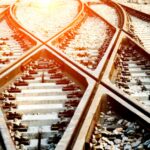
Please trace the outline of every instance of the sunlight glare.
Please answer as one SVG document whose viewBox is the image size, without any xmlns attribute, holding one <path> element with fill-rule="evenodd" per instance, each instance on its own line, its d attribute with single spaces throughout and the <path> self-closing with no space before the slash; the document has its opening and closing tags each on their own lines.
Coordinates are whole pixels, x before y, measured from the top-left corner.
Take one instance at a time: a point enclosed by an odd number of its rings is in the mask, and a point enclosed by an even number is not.
<svg viewBox="0 0 150 150">
<path fill-rule="evenodd" d="M 52 7 L 52 6 L 54 2 L 54 0 L 36 0 L 36 2 L 37 6 L 43 8 L 47 8 Z"/>
</svg>

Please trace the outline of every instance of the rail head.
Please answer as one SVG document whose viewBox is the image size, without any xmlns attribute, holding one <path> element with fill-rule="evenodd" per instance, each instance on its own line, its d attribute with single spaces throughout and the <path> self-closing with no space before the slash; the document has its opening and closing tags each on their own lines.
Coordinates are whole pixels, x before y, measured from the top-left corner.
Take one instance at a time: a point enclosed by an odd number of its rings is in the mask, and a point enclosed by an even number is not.
<svg viewBox="0 0 150 150">
<path fill-rule="evenodd" d="M 128 30 L 129 26 L 127 14 L 125 10 L 124 9 L 121 4 L 117 3 L 113 0 L 110 1 L 115 4 L 117 6 L 119 6 L 117 7 L 121 10 L 118 12 L 121 12 L 121 18 L 122 16 L 121 21 L 122 19 L 124 23 L 123 24 L 122 28 L 120 29 L 124 30 Z"/>
<path fill-rule="evenodd" d="M 144 21 L 150 22 L 150 15 L 145 13 L 138 10 L 136 10 L 127 6 L 123 5 L 122 6 L 123 8 L 132 15 L 137 17 L 138 18 L 142 19 L 140 20 L 146 20 Z"/>
</svg>

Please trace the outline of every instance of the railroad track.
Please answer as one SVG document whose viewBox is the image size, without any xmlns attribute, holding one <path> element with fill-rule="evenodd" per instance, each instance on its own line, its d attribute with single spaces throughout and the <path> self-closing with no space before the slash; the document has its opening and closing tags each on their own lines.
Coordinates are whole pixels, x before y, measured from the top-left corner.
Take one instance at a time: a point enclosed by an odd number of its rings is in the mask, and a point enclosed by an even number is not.
<svg viewBox="0 0 150 150">
<path fill-rule="evenodd" d="M 129 32 L 134 39 L 142 46 L 148 51 L 150 52 L 150 46 L 149 42 L 150 40 L 149 36 L 150 32 L 149 28 L 150 26 L 150 18 L 149 16 L 137 11 L 130 9 L 126 7 L 127 8 L 125 8 L 128 14 L 129 20 Z"/>
<path fill-rule="evenodd" d="M 138 46 L 126 35 L 122 34 L 122 40 L 120 40 L 116 47 L 114 51 L 114 53 L 110 59 L 111 60 L 109 63 L 103 78 L 102 81 L 105 84 L 110 87 L 113 87 L 115 91 L 119 90 L 123 91 L 122 95 L 124 96 L 128 95 L 129 97 L 128 98 L 132 104 L 133 103 L 139 107 L 148 115 L 150 114 L 149 107 L 150 107 L 149 98 L 150 91 L 149 86 L 150 77 L 149 76 L 149 56 L 148 52 L 144 51 Z"/>
<path fill-rule="evenodd" d="M 64 64 L 61 63 L 52 56 L 48 57 L 49 53 L 47 51 L 47 56 L 43 55 L 43 53 L 38 52 L 38 56 L 31 56 L 35 59 L 30 59 L 21 66 L 20 67 L 23 72 L 18 73 L 9 84 L 4 87 L 1 91 L 0 99 L 1 101 L 1 106 L 5 115 L 6 121 L 11 137 L 14 142 L 16 149 L 30 149 L 28 150 L 37 149 L 54 149 L 62 137 L 70 121 L 73 116 L 76 109 L 82 98 L 86 90 L 87 86 L 86 84 L 83 85 L 68 72 L 65 68 Z M 74 124 L 75 128 L 77 125 L 75 122 L 79 120 L 74 120 Z M 80 77 L 84 81 L 83 77 L 81 75 Z"/>
<path fill-rule="evenodd" d="M 110 5 L 109 5 L 105 3 L 100 3 L 100 2 L 98 3 L 92 3 L 89 5 L 91 9 L 92 9 L 96 12 L 101 16 L 104 18 L 114 26 L 117 27 L 119 26 L 119 17 L 116 9 Z M 108 13 L 108 15 L 105 14 Z"/>
<path fill-rule="evenodd" d="M 105 52 L 102 47 L 102 46 L 107 48 L 107 46 L 108 46 L 112 36 L 113 36 L 113 33 L 112 32 L 106 24 L 97 17 L 85 15 L 85 18 L 83 18 L 83 21 L 71 30 L 64 35 L 65 36 L 60 38 L 62 39 L 58 39 L 59 43 L 55 43 L 57 44 L 55 46 L 62 51 L 71 58 L 73 59 L 80 64 L 81 64 L 92 70 L 96 68 L 98 64 L 97 62 L 99 62 L 98 57 L 98 56 L 101 57 L 99 53 L 105 53 Z M 98 30 L 101 28 L 103 30 Z M 109 39 L 107 38 L 110 37 Z"/>
<path fill-rule="evenodd" d="M 18 2 L 6 11 L 2 13 L 0 23 L 0 61 L 6 58 L 9 62 L 5 63 L 1 62 L 0 79 L 0 105 L 2 113 L 0 111 L 0 124 L 2 140 L 8 150 L 50 150 L 54 149 L 59 150 L 71 149 L 75 150 L 86 149 L 111 149 L 115 150 L 123 149 L 127 150 L 132 149 L 141 149 L 145 150 L 150 148 L 150 131 L 149 127 L 150 121 L 150 82 L 149 37 L 149 16 L 145 14 L 118 4 L 113 1 L 107 3 L 93 0 L 80 2 L 75 0 L 69 1 L 62 0 L 58 2 L 56 0 L 53 4 L 58 4 L 58 8 L 54 11 L 56 15 L 46 14 L 45 10 L 37 8 L 36 12 L 32 2 L 22 6 L 23 1 Z M 34 16 L 35 20 L 30 20 Z M 104 15 L 109 12 L 109 15 Z M 3 143 L 0 143 L 3 147 Z"/>
<path fill-rule="evenodd" d="M 106 60 L 109 54 L 114 40 L 118 34 L 118 32 L 114 27 L 107 23 L 90 9 L 90 8 L 86 7 L 85 9 L 85 13 L 83 13 L 80 19 L 81 21 L 76 23 L 66 31 L 61 34 L 57 36 L 48 43 L 50 47 L 51 47 L 57 52 L 58 52 L 72 62 L 81 68 L 88 73 L 91 72 L 92 76 L 96 76 L 94 77 L 97 78 L 100 76 L 101 70 L 98 69 L 100 65 L 103 66 L 103 61 Z"/>
<path fill-rule="evenodd" d="M 45 9 L 41 9 L 40 5 L 38 5 L 34 2 L 30 2 L 26 4 L 25 5 L 23 1 L 19 3 L 18 3 L 12 7 L 12 12 L 14 15 L 15 20 L 20 23 L 21 27 L 22 26 L 29 32 L 36 37 L 44 42 L 45 41 L 51 38 L 60 32 L 72 22 L 78 15 L 78 14 L 82 9 L 82 4 L 80 1 L 76 0 L 67 1 L 65 0 L 60 0 L 62 1 L 57 0 L 57 1 L 51 3 L 52 7 L 50 7 L 48 11 L 44 5 Z M 57 8 L 57 12 L 56 10 Z M 34 17 L 34 21 L 33 19 Z"/>
<path fill-rule="evenodd" d="M 149 14 L 150 14 L 150 5 L 149 1 L 144 1 L 146 2 L 139 1 L 139 3 L 137 2 L 129 2 L 126 0 L 124 1 L 120 0 L 113 0 L 124 6 L 126 6 L 135 10 L 137 10 L 144 13 Z"/>
<path fill-rule="evenodd" d="M 1 70 L 7 67 L 18 59 L 29 50 L 32 48 L 34 48 L 36 44 L 36 41 L 35 41 L 27 35 L 21 30 L 15 27 L 15 26 L 14 22 L 10 19 L 9 13 L 10 12 L 6 11 L 4 16 L 2 16 L 0 23 L 0 58 L 0 70 Z"/>
<path fill-rule="evenodd" d="M 138 36 L 140 41 L 138 42 L 143 46 L 149 51 L 150 51 L 150 43 L 149 45 L 150 37 L 149 39 L 150 30 L 149 32 L 150 23 L 142 20 L 136 17 L 132 16 L 131 17 L 131 24 L 133 25 L 135 32 L 134 31 L 135 35 L 136 35 Z M 137 25 L 138 23 L 139 25 L 139 26 Z"/>
</svg>

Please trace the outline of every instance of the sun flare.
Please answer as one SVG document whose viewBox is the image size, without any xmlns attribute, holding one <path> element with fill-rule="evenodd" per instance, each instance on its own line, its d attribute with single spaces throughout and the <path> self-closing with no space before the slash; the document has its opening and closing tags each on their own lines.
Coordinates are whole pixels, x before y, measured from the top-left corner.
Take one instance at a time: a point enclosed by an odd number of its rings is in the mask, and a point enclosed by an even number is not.
<svg viewBox="0 0 150 150">
<path fill-rule="evenodd" d="M 35 2 L 37 6 L 43 8 L 47 8 L 52 7 L 54 2 L 56 1 L 53 0 L 36 0 Z"/>
</svg>

